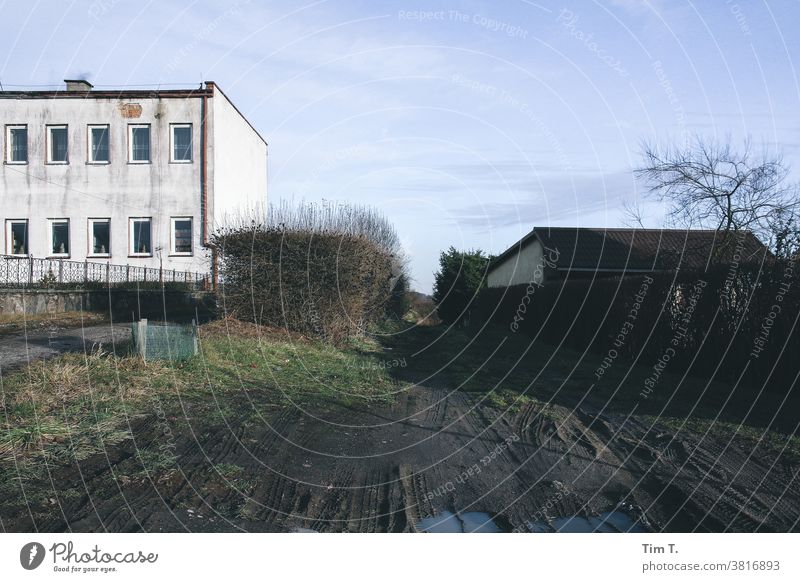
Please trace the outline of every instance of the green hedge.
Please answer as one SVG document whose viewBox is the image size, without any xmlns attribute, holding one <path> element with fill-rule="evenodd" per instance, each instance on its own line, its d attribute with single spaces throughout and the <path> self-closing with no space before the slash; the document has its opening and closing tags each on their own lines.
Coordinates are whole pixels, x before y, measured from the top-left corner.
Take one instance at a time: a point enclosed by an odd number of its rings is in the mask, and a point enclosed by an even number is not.
<svg viewBox="0 0 800 582">
<path fill-rule="evenodd" d="M 397 275 L 395 258 L 374 241 L 364 236 L 328 232 L 298 231 L 260 225 L 254 225 L 226 231 L 215 236 L 213 241 L 220 254 L 220 300 L 225 311 L 239 319 L 315 335 L 336 342 L 361 332 L 370 325 L 384 318 L 388 307 L 396 300 Z"/>
</svg>

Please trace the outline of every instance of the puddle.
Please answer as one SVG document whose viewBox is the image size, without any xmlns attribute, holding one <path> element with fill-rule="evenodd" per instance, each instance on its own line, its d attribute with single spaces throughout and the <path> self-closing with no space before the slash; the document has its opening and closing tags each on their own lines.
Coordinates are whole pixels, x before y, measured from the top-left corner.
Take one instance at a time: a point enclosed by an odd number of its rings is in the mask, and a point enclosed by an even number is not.
<svg viewBox="0 0 800 582">
<path fill-rule="evenodd" d="M 483 512 L 473 512 L 453 513 L 449 511 L 444 511 L 437 515 L 421 519 L 417 524 L 417 530 L 429 533 L 502 533 L 507 530 L 502 529 L 491 516 L 490 514 Z"/>
<path fill-rule="evenodd" d="M 548 523 L 542 522 L 533 522 L 527 524 L 530 531 L 536 533 L 550 533 L 554 532 L 565 533 L 621 533 L 625 532 L 636 533 L 645 533 L 649 531 L 646 527 L 623 511 L 616 510 L 606 512 L 594 517 L 588 517 L 576 516 L 555 518 Z"/>
</svg>

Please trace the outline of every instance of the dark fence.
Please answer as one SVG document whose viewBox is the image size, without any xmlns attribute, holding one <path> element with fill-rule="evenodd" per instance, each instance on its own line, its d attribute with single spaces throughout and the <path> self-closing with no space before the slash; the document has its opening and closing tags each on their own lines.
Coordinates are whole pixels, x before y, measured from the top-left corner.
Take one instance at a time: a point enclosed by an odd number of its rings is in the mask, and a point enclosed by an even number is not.
<svg viewBox="0 0 800 582">
<path fill-rule="evenodd" d="M 473 325 L 476 314 L 506 327 L 510 333 L 524 333 L 536 336 L 547 342 L 593 353 L 592 360 L 598 362 L 594 380 L 600 381 L 610 367 L 632 362 L 652 368 L 655 383 L 666 369 L 738 384 L 757 393 L 761 390 L 786 394 L 796 384 L 800 370 L 800 333 L 797 328 L 800 314 L 800 265 L 789 262 L 775 262 L 763 265 L 721 265 L 702 272 L 663 272 L 627 278 L 556 281 L 539 286 L 535 284 L 485 290 L 473 311 Z"/>
<path fill-rule="evenodd" d="M 210 276 L 206 273 L 167 269 L 84 261 L 85 262 L 56 259 L 48 259 L 0 255 L 0 286 L 11 287 L 40 287 L 44 288 L 67 284 L 72 285 L 100 284 L 108 286 L 124 286 L 129 283 L 183 284 L 193 289 L 207 289 L 210 284 Z"/>
</svg>

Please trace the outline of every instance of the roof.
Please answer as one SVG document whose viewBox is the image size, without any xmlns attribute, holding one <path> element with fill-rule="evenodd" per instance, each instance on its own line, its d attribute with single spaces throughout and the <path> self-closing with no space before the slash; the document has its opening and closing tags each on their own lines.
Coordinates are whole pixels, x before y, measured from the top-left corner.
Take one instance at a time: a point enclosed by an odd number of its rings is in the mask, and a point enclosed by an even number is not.
<svg viewBox="0 0 800 582">
<path fill-rule="evenodd" d="M 538 238 L 545 247 L 558 251 L 557 270 L 647 271 L 674 269 L 678 268 L 703 269 L 715 258 L 722 261 L 746 263 L 759 262 L 771 254 L 751 231 L 742 231 L 734 234 L 727 244 L 719 232 L 714 230 L 654 229 L 615 229 L 564 227 L 535 227 L 531 232 L 494 259 L 490 270 Z"/>
<path fill-rule="evenodd" d="M 262 142 L 267 146 L 267 141 L 233 102 L 214 81 L 204 81 L 205 87 L 173 89 L 136 89 L 102 90 L 93 89 L 91 84 L 84 80 L 64 80 L 68 83 L 87 83 L 91 90 L 38 90 L 0 91 L 0 99 L 118 99 L 122 100 L 137 99 L 189 98 L 196 97 L 214 97 L 215 91 L 224 97 L 238 114 L 250 127 Z"/>
<path fill-rule="evenodd" d="M 83 91 L 51 90 L 38 90 L 0 91 L 0 99 L 128 99 L 200 97 L 204 95 L 210 96 L 214 93 L 211 88 L 206 88 L 165 89 L 143 89 L 93 90 Z"/>
</svg>

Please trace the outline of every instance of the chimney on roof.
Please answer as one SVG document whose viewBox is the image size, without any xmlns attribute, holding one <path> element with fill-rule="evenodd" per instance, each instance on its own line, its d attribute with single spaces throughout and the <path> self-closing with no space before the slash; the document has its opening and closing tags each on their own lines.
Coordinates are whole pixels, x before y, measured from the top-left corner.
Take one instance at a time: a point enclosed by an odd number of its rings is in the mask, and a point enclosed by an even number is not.
<svg viewBox="0 0 800 582">
<path fill-rule="evenodd" d="M 66 87 L 66 92 L 89 92 L 94 86 L 85 79 L 65 79 Z"/>
</svg>

